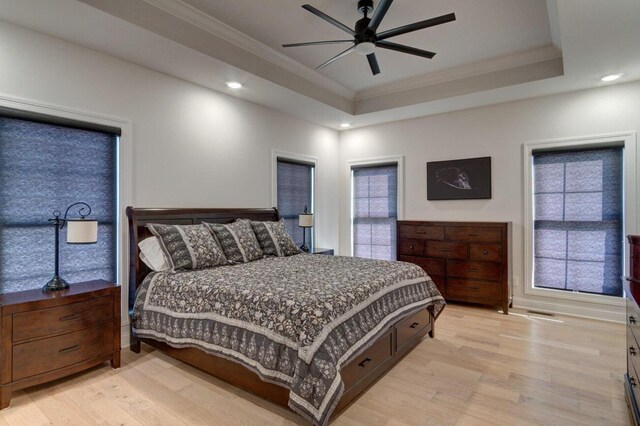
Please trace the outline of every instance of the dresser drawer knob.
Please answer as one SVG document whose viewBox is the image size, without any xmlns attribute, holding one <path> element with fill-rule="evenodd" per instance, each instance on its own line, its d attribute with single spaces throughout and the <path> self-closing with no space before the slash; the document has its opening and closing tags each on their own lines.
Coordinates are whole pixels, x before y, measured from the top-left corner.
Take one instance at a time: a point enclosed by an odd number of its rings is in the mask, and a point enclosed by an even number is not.
<svg viewBox="0 0 640 426">
<path fill-rule="evenodd" d="M 629 323 L 631 324 L 635 324 L 636 322 L 636 320 L 634 316 L 632 315 L 630 315 L 629 318 Z"/>
<path fill-rule="evenodd" d="M 631 347 L 630 345 L 629 350 L 630 355 L 635 356 L 637 353 L 636 349 L 632 346 Z"/>
<path fill-rule="evenodd" d="M 367 358 L 358 364 L 359 366 L 365 368 L 367 364 L 371 362 L 372 360 L 371 358 Z"/>
<path fill-rule="evenodd" d="M 413 250 L 414 249 L 414 245 L 412 245 L 414 244 L 410 245 L 410 249 Z"/>
<path fill-rule="evenodd" d="M 415 329 L 419 324 L 418 322 L 414 322 L 414 323 L 410 325 L 410 328 Z"/>
<path fill-rule="evenodd" d="M 484 249 L 486 250 L 483 250 L 482 254 L 483 252 L 483 255 L 487 255 L 488 254 L 488 250 Z"/>
<path fill-rule="evenodd" d="M 59 350 L 59 353 L 63 354 L 72 352 L 79 349 L 80 347 L 80 345 L 75 345 L 73 346 Z"/>
<path fill-rule="evenodd" d="M 80 318 L 80 314 L 76 314 L 78 313 L 62 317 L 59 318 L 60 321 L 68 321 L 75 320 L 79 318 Z"/>
</svg>

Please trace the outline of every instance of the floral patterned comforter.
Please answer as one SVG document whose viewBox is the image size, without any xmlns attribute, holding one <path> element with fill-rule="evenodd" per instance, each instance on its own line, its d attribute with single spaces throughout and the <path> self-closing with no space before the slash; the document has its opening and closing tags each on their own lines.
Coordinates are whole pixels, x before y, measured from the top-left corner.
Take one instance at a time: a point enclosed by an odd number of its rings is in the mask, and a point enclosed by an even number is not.
<svg viewBox="0 0 640 426">
<path fill-rule="evenodd" d="M 175 347 L 196 347 L 213 354 L 236 361 L 255 372 L 264 380 L 290 388 L 289 406 L 314 424 L 326 424 L 344 389 L 339 370 L 370 345 L 397 319 L 409 312 L 431 306 L 436 317 L 444 306 L 444 300 L 433 283 L 420 267 L 412 264 L 347 257 L 301 254 L 287 257 L 267 258 L 248 263 L 193 271 L 150 273 L 139 287 L 134 307 L 133 326 L 137 336 L 163 341 Z"/>
</svg>

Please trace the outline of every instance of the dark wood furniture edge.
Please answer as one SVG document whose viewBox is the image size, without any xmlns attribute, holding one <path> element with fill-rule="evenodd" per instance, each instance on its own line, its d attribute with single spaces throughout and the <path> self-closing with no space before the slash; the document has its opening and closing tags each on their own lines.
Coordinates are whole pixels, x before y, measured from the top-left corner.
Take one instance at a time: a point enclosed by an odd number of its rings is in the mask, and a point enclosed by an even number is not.
<svg viewBox="0 0 640 426">
<path fill-rule="evenodd" d="M 150 235 L 146 227 L 146 223 L 186 220 L 199 220 L 203 219 L 226 223 L 238 218 L 248 217 L 257 220 L 279 220 L 277 208 L 265 209 L 221 209 L 135 208 L 128 206 L 126 211 L 129 222 L 130 271 L 129 282 L 129 312 L 131 316 L 137 288 L 150 271 L 139 260 L 138 242 Z M 282 406 L 288 407 L 289 390 L 281 386 L 262 381 L 258 375 L 241 365 L 221 357 L 209 354 L 196 348 L 175 348 L 165 343 L 149 339 L 138 339 L 131 327 L 131 336 L 130 349 L 137 354 L 141 351 L 140 343 L 143 342 L 164 352 L 173 357 L 197 368 L 239 388 Z M 389 328 L 389 332 L 393 334 L 393 356 L 368 375 L 345 391 L 332 415 L 334 417 L 399 361 L 427 335 L 434 338 L 435 322 L 432 309 L 428 307 L 430 323 L 403 345 L 400 351 L 396 351 L 396 334 L 395 325 L 414 313 L 414 311 L 397 319 Z M 355 356 L 352 362 L 358 362 Z M 388 336 L 386 332 L 380 336 Z M 351 365 L 347 364 L 343 368 Z"/>
<path fill-rule="evenodd" d="M 0 367 L 1 371 L 0 392 L 0 409 L 8 408 L 11 398 L 13 391 L 59 379 L 69 375 L 77 373 L 110 360 L 112 368 L 119 368 L 121 363 L 121 325 L 120 317 L 121 309 L 120 286 L 101 280 L 95 280 L 82 283 L 72 284 L 69 289 L 55 293 L 42 293 L 40 288 L 36 289 L 0 295 L 0 316 L 2 329 L 0 346 Z M 98 297 L 112 297 L 113 319 L 102 323 L 113 322 L 113 346 L 111 350 L 89 359 L 70 365 L 14 381 L 12 368 L 13 346 L 16 342 L 12 342 L 13 314 L 58 307 L 94 299 Z M 23 344 L 39 339 L 25 339 L 16 343 Z M 46 337 L 56 337 L 66 333 L 54 333 Z"/>
</svg>

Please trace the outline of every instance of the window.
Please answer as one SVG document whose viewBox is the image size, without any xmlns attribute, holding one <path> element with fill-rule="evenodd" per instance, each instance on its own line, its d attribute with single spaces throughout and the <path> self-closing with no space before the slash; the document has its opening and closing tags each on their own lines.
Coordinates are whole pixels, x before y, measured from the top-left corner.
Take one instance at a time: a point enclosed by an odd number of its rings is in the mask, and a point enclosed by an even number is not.
<svg viewBox="0 0 640 426">
<path fill-rule="evenodd" d="M 117 259 L 117 150 L 119 129 L 74 122 L 72 128 L 69 120 L 45 119 L 35 121 L 28 113 L 20 114 L 29 119 L 22 119 L 0 110 L 0 284 L 2 293 L 42 287 L 54 274 L 54 228 L 48 221 L 54 210 L 64 211 L 70 204 L 80 201 L 88 203 L 92 209 L 91 216 L 99 221 L 98 243 L 90 245 L 69 245 L 64 243 L 66 234 L 64 228 L 61 233 L 60 254 L 60 275 L 70 283 L 94 279 L 116 281 Z"/>
<path fill-rule="evenodd" d="M 289 158 L 277 157 L 277 205 L 280 215 L 284 220 L 287 231 L 299 247 L 303 242 L 303 232 L 304 228 L 299 227 L 298 217 L 299 213 L 303 212 L 306 205 L 309 212 L 314 212 L 314 182 L 315 164 L 313 163 L 288 159 Z M 305 239 L 308 246 L 313 246 L 313 232 L 307 232 Z"/>
<path fill-rule="evenodd" d="M 594 149 L 575 149 L 559 151 L 533 151 L 533 214 L 534 218 L 533 251 L 533 283 L 534 287 L 615 296 L 622 296 L 621 276 L 623 268 L 623 147 L 610 147 Z"/>
<path fill-rule="evenodd" d="M 395 163 L 391 164 L 352 166 L 351 170 L 352 178 L 352 232 L 353 256 L 386 260 L 396 260 L 396 223 L 398 215 L 397 201 L 398 197 L 398 167 Z"/>
</svg>

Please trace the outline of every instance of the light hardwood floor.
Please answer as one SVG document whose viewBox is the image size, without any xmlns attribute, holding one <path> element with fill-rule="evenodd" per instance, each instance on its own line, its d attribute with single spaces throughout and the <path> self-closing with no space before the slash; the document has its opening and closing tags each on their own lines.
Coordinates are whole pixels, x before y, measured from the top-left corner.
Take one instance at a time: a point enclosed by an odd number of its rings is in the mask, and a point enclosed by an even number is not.
<svg viewBox="0 0 640 426">
<path fill-rule="evenodd" d="M 492 310 L 450 304 L 436 323 L 436 339 L 427 338 L 384 377 L 332 422 L 336 425 L 482 425 L 487 424 L 510 425 L 540 424 L 549 425 L 589 424 L 630 425 L 623 393 L 623 375 L 625 371 L 625 325 L 565 317 L 542 319 L 517 314 L 506 316 Z M 140 355 L 123 349 L 123 368 L 113 371 L 108 364 L 65 380 L 16 392 L 9 408 L 0 412 L 0 424 L 25 425 L 54 424 L 209 424 L 213 425 L 304 424 L 300 418 L 287 410 L 240 391 L 208 375 L 174 360 L 144 345 Z"/>
</svg>

